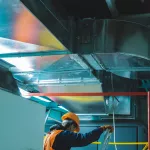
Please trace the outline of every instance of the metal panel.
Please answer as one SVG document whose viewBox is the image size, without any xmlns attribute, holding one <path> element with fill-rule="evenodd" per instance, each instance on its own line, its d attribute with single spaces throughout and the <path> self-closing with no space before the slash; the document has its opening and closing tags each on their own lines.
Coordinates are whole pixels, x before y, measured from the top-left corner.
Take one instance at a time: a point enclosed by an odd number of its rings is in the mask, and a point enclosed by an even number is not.
<svg viewBox="0 0 150 150">
<path fill-rule="evenodd" d="M 115 74 L 123 77 L 136 79 L 138 78 L 142 79 L 147 77 L 145 76 L 149 71 L 150 62 L 149 57 L 149 43 L 150 31 L 148 27 L 144 25 L 130 21 L 122 20 L 114 20 L 116 19 L 108 20 L 110 19 L 104 20 L 96 20 L 88 18 L 89 19 L 84 19 L 79 21 L 77 29 L 78 33 L 79 36 L 77 40 L 78 46 L 75 52 L 78 53 L 86 54 L 95 53 L 98 58 L 96 60 L 95 55 L 93 55 L 95 60 L 93 61 L 87 57 L 89 57 L 88 55 L 84 55 L 84 56 L 90 65 L 95 67 L 98 68 L 97 64 L 96 63 L 103 69 L 105 69 L 114 73 Z"/>
<path fill-rule="evenodd" d="M 11 68 L 11 70 L 16 78 L 25 77 L 27 77 L 28 83 L 30 85 L 34 85 L 45 86 L 49 84 L 63 84 L 80 83 L 90 83 L 95 82 L 99 83 L 99 82 L 93 75 L 88 67 L 82 60 L 76 59 L 75 59 L 74 55 L 65 55 L 67 56 L 62 55 L 60 56 L 51 56 L 37 57 L 17 58 L 20 62 L 22 62 L 26 60 L 28 60 L 27 62 L 29 63 L 27 68 L 24 67 L 24 70 L 18 70 L 21 68 L 20 64 L 16 63 L 16 67 L 20 68 L 19 69 L 15 68 Z M 11 59 L 11 60 L 15 59 L 15 58 Z M 59 61 L 56 60 L 60 59 L 59 60 Z M 6 57 L 5 60 L 7 59 Z M 30 79 L 29 77 L 30 75 Z"/>
<path fill-rule="evenodd" d="M 100 0 L 102 1 L 97 0 L 91 1 L 93 0 L 85 0 L 79 1 L 81 0 L 74 0 L 76 1 L 72 0 L 71 1 L 69 0 L 56 0 L 54 1 L 59 1 L 65 8 L 69 14 L 67 15 L 69 16 L 73 16 L 79 18 L 95 18 L 93 17 L 98 18 L 110 18 L 111 16 L 110 12 L 108 8 L 105 0 Z M 90 10 L 92 11 L 89 11 Z"/>
<path fill-rule="evenodd" d="M 26 44 L 24 44 L 27 43 L 36 44 L 36 45 L 29 45 L 32 47 L 28 47 L 27 51 L 34 51 L 34 46 L 36 46 L 36 50 L 58 49 L 66 49 L 56 38 L 52 33 L 48 31 L 46 27 L 42 24 L 41 24 L 39 20 L 35 18 L 35 16 L 31 14 L 31 12 L 24 7 L 22 3 L 18 0 L 10 0 L 12 1 L 6 0 L 1 0 L 0 3 L 0 10 L 1 8 L 0 17 L 0 31 L 1 43 L 3 43 L 3 45 L 1 44 L 0 45 L 7 48 L 11 43 L 11 48 L 14 47 L 16 51 L 16 49 L 20 49 L 20 51 L 23 49 Z M 19 41 L 24 42 L 26 43 L 22 43 L 16 42 Z M 6 41 L 5 40 L 6 38 L 11 39 Z M 41 45 L 46 47 L 41 47 L 37 45 L 40 45 Z M 17 47 L 20 46 L 19 48 Z M 13 38 L 13 42 L 12 40 Z"/>
<path fill-rule="evenodd" d="M 128 78 L 134 79 L 141 78 L 141 79 L 146 78 L 144 75 L 145 74 L 149 74 L 150 66 L 150 60 L 148 58 L 137 55 L 125 53 L 97 53 L 93 55 L 96 60 L 101 67 L 107 71 L 111 72 L 115 74 L 123 77 Z M 93 63 L 92 61 L 91 63 Z"/>
<path fill-rule="evenodd" d="M 150 32 L 148 27 L 140 24 L 131 22 L 132 21 L 120 20 L 108 20 L 110 19 L 104 20 L 84 19 L 79 22 L 79 26 L 78 28 L 79 32 L 79 36 L 78 45 L 79 46 L 76 50 L 76 52 L 83 53 L 89 53 L 89 54 L 94 52 L 105 53 L 109 53 L 118 52 L 134 54 L 143 56 L 148 58 L 149 57 L 148 50 L 148 44 L 149 40 Z M 88 29 L 85 28 L 88 28 L 89 35 L 88 36 L 86 32 L 83 31 Z M 82 39 L 87 39 L 91 39 L 85 43 Z"/>
<path fill-rule="evenodd" d="M 61 112 L 51 109 L 50 112 L 48 119 L 53 118 L 55 120 L 61 121 Z"/>
<path fill-rule="evenodd" d="M 107 113 L 112 114 L 113 112 L 114 111 L 117 116 L 117 114 L 120 115 L 131 115 L 131 97 L 127 97 L 123 96 L 125 97 L 121 96 L 118 96 L 114 98 L 113 97 L 109 97 L 108 100 L 106 97 L 106 112 L 109 112 Z"/>
<path fill-rule="evenodd" d="M 68 96 L 62 97 L 64 96 L 60 96 L 58 97 L 50 97 L 52 100 L 58 103 L 66 108 L 71 111 L 80 114 L 80 113 L 89 114 L 104 114 L 105 112 L 104 101 L 103 96 L 84 96 L 71 97 L 73 96 Z M 102 91 L 101 86 L 100 84 L 90 84 L 92 85 L 87 84 L 86 86 L 83 84 L 77 84 L 78 85 L 59 86 L 61 85 L 57 86 L 42 87 L 41 92 L 48 91 L 54 92 L 55 93 L 62 92 L 66 92 L 70 93 L 75 92 L 80 92 L 80 93 L 84 92 L 88 93 L 89 92 L 96 92 Z"/>
<path fill-rule="evenodd" d="M 105 68 L 103 68 L 101 63 L 97 62 L 97 59 L 96 61 L 92 55 L 83 55 L 83 56 L 86 60 L 86 62 L 87 60 L 89 64 L 96 70 L 102 70 Z"/>
<path fill-rule="evenodd" d="M 119 71 L 118 72 L 124 71 L 122 72 L 127 71 L 125 72 L 130 71 L 150 71 L 150 60 L 145 57 L 145 58 L 138 55 L 135 55 L 123 53 L 110 53 L 104 54 L 100 53 L 102 54 L 95 54 L 99 61 L 101 60 L 102 62 L 105 66 L 107 71 L 115 72 Z"/>
<path fill-rule="evenodd" d="M 116 0 L 106 0 L 106 2 L 110 11 L 113 18 L 116 18 L 119 14 L 116 8 Z"/>
<path fill-rule="evenodd" d="M 10 53 L 27 52 L 36 52 L 38 53 L 42 51 L 53 50 L 60 50 L 63 54 L 62 50 L 66 49 L 56 38 L 52 33 L 47 30 L 45 26 L 44 26 L 33 16 L 30 11 L 26 9 L 20 1 L 16 0 L 8 1 L 10 0 L 1 0 L 0 3 L 0 10 L 1 8 L 0 17 L 0 46 L 1 50 L 0 52 L 1 54 L 5 53 L 6 54 Z M 18 69 L 26 71 L 31 71 L 35 61 L 35 59 L 31 58 L 32 59 L 24 58 L 22 59 L 18 58 L 14 59 L 6 58 L 2 60 L 4 60 L 10 63 L 18 68 Z M 53 59 L 52 63 L 53 62 L 59 59 L 64 56 L 57 56 Z M 37 67 L 36 68 L 37 70 L 38 66 L 36 63 Z M 19 61 L 21 63 L 16 63 Z"/>
<path fill-rule="evenodd" d="M 46 51 L 32 52 L 24 52 L 16 53 L 18 52 L 12 53 L 6 53 L 0 54 L 0 58 L 12 58 L 23 57 L 27 57 L 42 56 L 46 56 L 51 55 L 49 56 L 56 55 L 65 55 L 71 53 L 69 51 L 65 51 L 55 50 L 49 50 L 51 51 Z"/>
<path fill-rule="evenodd" d="M 9 149 L 20 150 L 28 150 L 26 149 L 38 150 L 42 149 L 43 145 L 44 124 L 45 114 L 45 107 L 44 107 L 39 104 L 30 101 L 23 98 L 4 91 L 0 90 L 0 96 L 6 99 L 0 100 L 0 116 L 1 120 L 0 137 L 0 149 L 11 150 Z M 9 145 L 8 143 L 8 139 L 12 139 L 9 141 Z"/>
<path fill-rule="evenodd" d="M 59 16 L 58 18 L 57 12 L 53 6 L 54 5 L 52 0 L 48 1 L 40 0 L 21 0 L 26 7 L 43 23 L 61 42 L 65 45 L 65 47 L 69 48 L 69 31 L 66 25 L 66 24 L 63 23 L 67 21 L 63 19 Z"/>
<path fill-rule="evenodd" d="M 147 141 L 147 132 L 145 128 L 143 127 L 145 126 L 139 126 L 138 129 L 138 141 L 143 142 Z M 143 149 L 144 145 L 140 145 L 139 144 L 138 149 L 139 150 Z"/>
</svg>

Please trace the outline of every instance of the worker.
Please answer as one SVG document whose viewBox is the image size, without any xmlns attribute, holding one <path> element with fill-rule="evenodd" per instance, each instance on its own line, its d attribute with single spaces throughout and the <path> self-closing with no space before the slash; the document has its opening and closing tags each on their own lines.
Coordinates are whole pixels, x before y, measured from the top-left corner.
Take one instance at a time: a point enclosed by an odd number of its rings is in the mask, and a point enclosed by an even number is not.
<svg viewBox="0 0 150 150">
<path fill-rule="evenodd" d="M 79 119 L 77 115 L 71 112 L 67 113 L 62 116 L 62 122 L 63 123 L 54 125 L 50 128 L 50 132 L 46 135 L 44 142 L 44 150 L 70 150 L 72 146 L 73 147 L 79 147 L 86 146 L 93 142 L 98 140 L 100 136 L 105 130 L 109 129 L 111 133 L 112 131 L 113 133 L 113 127 L 109 125 L 103 126 L 100 127 L 95 129 L 90 132 L 84 134 L 78 133 L 76 133 L 80 131 L 79 123 Z"/>
</svg>

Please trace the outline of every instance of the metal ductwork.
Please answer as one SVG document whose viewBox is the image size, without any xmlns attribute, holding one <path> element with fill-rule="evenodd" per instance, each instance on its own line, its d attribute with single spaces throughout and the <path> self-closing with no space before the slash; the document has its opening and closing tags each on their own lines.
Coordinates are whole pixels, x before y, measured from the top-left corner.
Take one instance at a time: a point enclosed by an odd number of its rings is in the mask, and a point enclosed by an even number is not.
<svg viewBox="0 0 150 150">
<path fill-rule="evenodd" d="M 150 32 L 148 27 L 140 24 L 134 23 L 130 21 L 116 20 L 101 20 L 85 19 L 79 21 L 77 31 L 76 37 L 78 37 L 74 51 L 76 53 L 82 53 L 86 59 L 92 65 L 96 62 L 105 70 L 113 73 L 120 76 L 128 78 L 137 79 L 143 79 L 147 77 L 144 76 L 144 72 L 149 72 L 150 68 L 150 43 L 149 45 L 150 37 Z M 95 61 L 90 61 L 92 56 Z"/>
<path fill-rule="evenodd" d="M 56 8 L 52 7 L 54 1 L 42 0 L 36 0 L 32 1 L 28 0 L 22 0 L 23 4 L 16 0 L 14 0 L 10 2 L 6 1 L 0 2 L 0 7 L 3 13 L 0 18 L 0 26 L 3 28 L 0 31 L 0 45 L 1 51 L 0 58 L 12 65 L 7 67 L 11 70 L 15 78 L 20 81 L 23 86 L 28 90 L 34 92 L 34 90 L 41 92 L 58 92 L 62 91 L 79 92 L 87 92 L 130 91 L 138 91 L 141 83 L 138 79 L 150 79 L 149 69 L 150 71 L 150 32 L 148 26 L 148 22 L 141 24 L 143 22 L 137 22 L 119 17 L 115 19 L 107 19 L 112 17 L 109 9 L 105 0 L 100 3 L 105 5 L 96 5 L 100 12 L 100 16 L 96 18 L 85 18 L 84 13 L 78 17 L 79 13 L 76 15 L 68 19 L 68 16 L 74 12 L 67 14 L 64 18 L 64 14 L 58 13 Z M 79 97 L 75 98 L 71 97 L 49 97 L 54 101 L 77 113 L 86 113 L 90 112 L 96 114 L 104 114 L 106 109 L 108 109 L 105 103 L 109 98 L 111 102 L 112 97 Z M 131 97 L 120 97 L 120 110 L 117 110 L 117 114 L 121 115 L 123 114 L 132 117 L 132 112 L 130 112 L 131 104 Z M 93 1 L 85 1 L 89 4 L 93 4 Z M 104 17 L 102 12 L 106 12 Z M 105 6 L 103 11 L 99 7 L 103 8 Z M 89 10 L 88 6 L 85 10 Z M 119 10 L 116 4 L 116 9 Z M 15 5 L 12 5 L 13 1 Z M 112 89 L 112 83 L 114 84 Z M 28 9 L 32 12 L 31 14 Z"/>
</svg>

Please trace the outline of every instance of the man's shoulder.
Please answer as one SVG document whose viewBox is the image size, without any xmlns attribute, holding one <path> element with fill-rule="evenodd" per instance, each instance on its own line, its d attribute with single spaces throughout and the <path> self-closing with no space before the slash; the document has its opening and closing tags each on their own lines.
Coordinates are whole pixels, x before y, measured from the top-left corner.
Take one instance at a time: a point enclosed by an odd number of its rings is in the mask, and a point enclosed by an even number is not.
<svg viewBox="0 0 150 150">
<path fill-rule="evenodd" d="M 60 133 L 65 134 L 74 134 L 74 132 L 67 130 L 62 130 L 62 132 Z"/>
</svg>

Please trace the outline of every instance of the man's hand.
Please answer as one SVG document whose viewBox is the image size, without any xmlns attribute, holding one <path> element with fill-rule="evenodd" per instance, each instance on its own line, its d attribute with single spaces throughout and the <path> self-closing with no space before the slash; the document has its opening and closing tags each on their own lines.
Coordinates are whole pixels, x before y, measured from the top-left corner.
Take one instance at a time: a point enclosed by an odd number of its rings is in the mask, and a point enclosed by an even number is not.
<svg viewBox="0 0 150 150">
<path fill-rule="evenodd" d="M 111 131 L 109 132 L 113 132 L 114 130 L 113 126 L 107 125 L 99 127 L 103 129 L 103 131 L 106 131 L 107 129 Z"/>
</svg>

